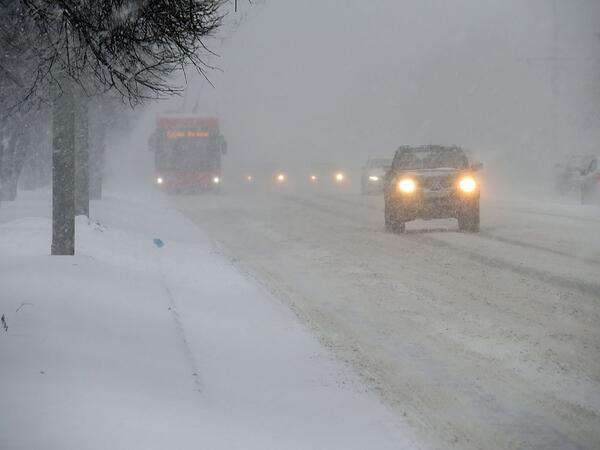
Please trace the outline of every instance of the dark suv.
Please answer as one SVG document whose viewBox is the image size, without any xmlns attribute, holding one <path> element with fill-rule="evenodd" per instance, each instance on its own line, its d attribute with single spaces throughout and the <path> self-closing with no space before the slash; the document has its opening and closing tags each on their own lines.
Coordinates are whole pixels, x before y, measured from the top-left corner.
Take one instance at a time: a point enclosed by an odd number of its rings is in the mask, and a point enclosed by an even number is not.
<svg viewBox="0 0 600 450">
<path fill-rule="evenodd" d="M 396 151 L 391 168 L 386 177 L 384 190 L 385 196 L 385 223 L 387 231 L 404 232 L 406 222 L 417 219 L 457 218 L 460 230 L 475 232 L 479 230 L 480 217 L 479 206 L 480 191 L 478 182 L 474 174 L 476 170 L 480 169 L 481 165 L 471 166 L 463 150 L 454 146 L 423 146 L 421 147 L 401 147 Z"/>
</svg>

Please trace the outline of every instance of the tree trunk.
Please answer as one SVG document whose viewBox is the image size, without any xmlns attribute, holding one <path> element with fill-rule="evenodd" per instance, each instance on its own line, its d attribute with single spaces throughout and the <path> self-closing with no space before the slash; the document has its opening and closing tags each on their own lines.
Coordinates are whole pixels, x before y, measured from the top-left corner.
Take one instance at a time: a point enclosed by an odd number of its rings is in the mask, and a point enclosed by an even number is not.
<svg viewBox="0 0 600 450">
<path fill-rule="evenodd" d="M 87 98 L 81 98 L 77 100 L 76 109 L 77 113 L 75 117 L 76 124 L 75 133 L 75 215 L 84 215 L 89 217 L 90 184 L 89 167 L 89 142 L 88 138 L 89 132 L 88 111 Z"/>
<path fill-rule="evenodd" d="M 96 145 L 91 149 L 90 158 L 90 200 L 100 200 L 102 197 L 103 166 L 104 150 L 104 143 L 102 142 Z"/>
<path fill-rule="evenodd" d="M 51 255 L 74 255 L 75 247 L 75 165 L 74 100 L 72 87 L 70 81 L 64 81 L 62 85 L 63 90 L 60 96 L 55 99 L 53 105 L 53 152 L 52 159 L 53 167 L 52 180 L 53 202 L 52 244 Z"/>
<path fill-rule="evenodd" d="M 103 100 L 94 103 L 94 107 L 89 109 L 89 134 L 90 144 L 89 165 L 90 187 L 90 200 L 100 200 L 102 197 L 102 189 L 104 165 L 105 144 L 107 124 L 107 115 L 111 112 L 110 101 Z"/>
<path fill-rule="evenodd" d="M 18 176 L 15 168 L 16 162 L 17 140 L 14 131 L 5 146 L 1 155 L 2 159 L 0 162 L 0 200 L 7 201 L 15 201 L 17 193 Z"/>
</svg>

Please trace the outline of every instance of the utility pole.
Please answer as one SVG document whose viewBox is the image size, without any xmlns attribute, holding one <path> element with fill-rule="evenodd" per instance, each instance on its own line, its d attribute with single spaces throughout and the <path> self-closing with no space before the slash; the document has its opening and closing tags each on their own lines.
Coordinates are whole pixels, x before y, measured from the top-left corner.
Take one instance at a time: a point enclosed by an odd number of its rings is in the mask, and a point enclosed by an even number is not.
<svg viewBox="0 0 600 450">
<path fill-rule="evenodd" d="M 552 131 L 551 131 L 553 151 L 553 155 L 558 155 L 560 148 L 561 136 L 559 132 L 559 112 L 558 108 L 559 98 L 559 66 L 558 45 L 559 39 L 558 10 L 557 0 L 552 0 L 553 20 L 553 32 L 552 55 L 551 59 L 552 61 Z"/>
<path fill-rule="evenodd" d="M 560 135 L 559 130 L 560 126 L 559 103 L 560 91 L 559 84 L 559 62 L 569 58 L 563 58 L 559 56 L 559 30 L 558 7 L 557 0 L 552 0 L 552 14 L 553 18 L 552 31 L 552 52 L 551 56 L 539 57 L 529 57 L 524 59 L 528 64 L 534 62 L 551 62 L 551 92 L 552 90 L 550 136 L 553 155 L 557 155 L 560 148 Z"/>
<path fill-rule="evenodd" d="M 551 63 L 551 88 L 552 92 L 551 115 L 551 129 L 549 135 L 551 140 L 550 144 L 555 156 L 559 154 L 563 137 L 562 133 L 560 103 L 561 95 L 561 91 L 560 87 L 561 83 L 560 77 L 561 73 L 561 63 L 572 62 L 580 63 L 596 63 L 600 62 L 600 58 L 594 57 L 575 57 L 561 56 L 560 47 L 560 37 L 559 4 L 558 0 L 550 0 L 552 9 L 553 20 L 552 29 L 552 45 L 551 56 L 535 57 L 523 58 L 528 63 L 537 62 Z"/>
</svg>

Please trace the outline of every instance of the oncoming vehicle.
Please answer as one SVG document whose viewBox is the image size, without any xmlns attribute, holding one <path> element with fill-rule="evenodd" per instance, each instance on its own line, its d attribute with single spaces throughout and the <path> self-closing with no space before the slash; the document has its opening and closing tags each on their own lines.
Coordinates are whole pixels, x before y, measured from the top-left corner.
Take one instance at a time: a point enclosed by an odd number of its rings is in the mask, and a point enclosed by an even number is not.
<svg viewBox="0 0 600 450">
<path fill-rule="evenodd" d="M 588 165 L 582 173 L 583 179 L 581 185 L 581 204 L 600 204 L 600 171 L 598 165 L 598 157 L 593 156 Z"/>
<path fill-rule="evenodd" d="M 310 166 L 306 179 L 310 184 L 325 187 L 347 186 L 348 182 L 348 171 L 340 168 L 338 165 L 331 163 L 315 163 Z"/>
<path fill-rule="evenodd" d="M 454 146 L 424 146 L 420 147 L 401 147 L 396 151 L 391 168 L 386 177 L 384 190 L 385 202 L 385 226 L 388 231 L 404 232 L 406 222 L 418 219 L 457 218 L 460 230 L 475 232 L 479 231 L 480 217 L 479 203 L 480 195 L 479 184 L 475 177 L 474 172 L 482 167 L 481 165 L 470 166 L 467 157 L 461 148 Z"/>
<path fill-rule="evenodd" d="M 361 188 L 362 194 L 367 195 L 365 194 L 379 193 L 383 192 L 385 175 L 391 166 L 392 160 L 388 158 L 370 158 L 362 169 L 361 182 Z"/>
<path fill-rule="evenodd" d="M 582 188 L 582 184 L 590 166 L 596 158 L 595 156 L 587 154 L 573 154 L 568 156 L 564 162 L 555 164 L 555 186 L 558 193 L 563 194 L 574 191 L 576 192 Z"/>
<path fill-rule="evenodd" d="M 284 164 L 269 162 L 254 162 L 244 168 L 242 175 L 243 185 L 248 189 L 251 185 L 253 189 L 270 190 L 275 190 L 288 189 L 291 181 L 289 172 L 286 168 Z"/>
<path fill-rule="evenodd" d="M 219 130 L 219 118 L 191 116 L 164 116 L 157 119 L 157 127 L 150 140 L 150 148 L 155 154 L 155 165 L 156 183 L 170 193 L 206 191 L 211 190 L 218 190 L 221 183 L 221 156 L 226 153 L 226 143 Z"/>
</svg>

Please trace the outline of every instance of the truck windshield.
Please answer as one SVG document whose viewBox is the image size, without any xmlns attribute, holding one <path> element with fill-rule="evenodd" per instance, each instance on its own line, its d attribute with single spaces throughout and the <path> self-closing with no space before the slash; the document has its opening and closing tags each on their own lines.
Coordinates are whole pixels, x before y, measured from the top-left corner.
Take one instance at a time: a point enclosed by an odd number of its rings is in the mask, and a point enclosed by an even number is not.
<svg viewBox="0 0 600 450">
<path fill-rule="evenodd" d="M 459 150 L 417 150 L 415 151 L 404 151 L 394 159 L 394 169 L 406 169 L 410 170 L 431 169 L 447 168 L 458 169 L 464 169 L 469 165 L 466 156 Z"/>
<path fill-rule="evenodd" d="M 177 139 L 161 147 L 156 153 L 156 167 L 159 169 L 170 169 L 181 170 L 186 169 L 190 170 L 207 169 L 214 169 L 219 167 L 219 153 L 215 145 L 211 145 L 211 141 L 207 139 L 203 140 L 195 139 Z"/>
</svg>

